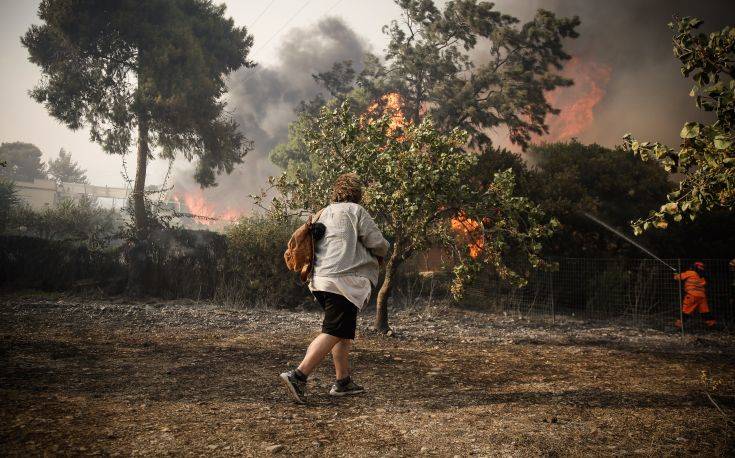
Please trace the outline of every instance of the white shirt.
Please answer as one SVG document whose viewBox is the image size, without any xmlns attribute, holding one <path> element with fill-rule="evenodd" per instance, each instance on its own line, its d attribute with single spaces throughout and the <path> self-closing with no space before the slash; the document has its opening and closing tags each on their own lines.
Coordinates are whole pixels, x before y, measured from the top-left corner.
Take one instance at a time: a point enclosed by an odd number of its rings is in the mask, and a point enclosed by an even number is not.
<svg viewBox="0 0 735 458">
<path fill-rule="evenodd" d="M 318 220 L 325 226 L 325 232 L 323 237 L 315 243 L 315 259 L 313 272 L 315 276 L 332 277 L 347 275 L 366 277 L 374 285 L 378 284 L 379 271 L 378 256 L 385 257 L 389 249 L 389 244 L 382 234 L 372 218 L 366 210 L 358 204 L 346 202 L 333 203 L 324 208 Z"/>
<path fill-rule="evenodd" d="M 342 275 L 337 277 L 313 276 L 309 284 L 310 291 L 322 291 L 342 295 L 352 303 L 361 311 L 369 300 L 371 293 L 371 283 L 368 278 L 356 275 Z"/>
</svg>

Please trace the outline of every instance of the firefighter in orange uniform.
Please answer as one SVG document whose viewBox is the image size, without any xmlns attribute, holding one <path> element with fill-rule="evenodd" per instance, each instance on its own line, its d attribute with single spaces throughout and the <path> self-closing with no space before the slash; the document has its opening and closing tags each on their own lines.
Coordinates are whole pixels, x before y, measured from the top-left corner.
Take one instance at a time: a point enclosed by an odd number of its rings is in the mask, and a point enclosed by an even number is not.
<svg viewBox="0 0 735 458">
<path fill-rule="evenodd" d="M 683 286 L 685 295 L 682 306 L 683 317 L 686 322 L 695 311 L 699 311 L 708 327 L 713 327 L 717 323 L 709 309 L 706 293 L 706 283 L 704 263 L 700 262 L 694 262 L 688 271 L 675 275 L 674 279 L 683 282 Z M 676 328 L 681 328 L 683 322 L 679 319 L 675 323 Z"/>
</svg>

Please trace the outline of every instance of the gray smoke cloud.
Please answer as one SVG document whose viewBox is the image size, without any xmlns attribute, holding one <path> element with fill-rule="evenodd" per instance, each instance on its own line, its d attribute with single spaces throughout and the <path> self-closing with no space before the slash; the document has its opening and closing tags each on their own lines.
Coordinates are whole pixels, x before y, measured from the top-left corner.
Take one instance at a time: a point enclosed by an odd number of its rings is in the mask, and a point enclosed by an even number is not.
<svg viewBox="0 0 735 458">
<path fill-rule="evenodd" d="M 584 142 L 595 142 L 608 146 L 620 144 L 622 135 L 629 131 L 641 138 L 664 141 L 673 146 L 679 145 L 678 132 L 685 121 L 705 118 L 688 95 L 692 82 L 681 75 L 678 62 L 672 55 L 672 32 L 667 26 L 673 15 L 698 17 L 704 20 L 703 31 L 712 31 L 735 23 L 735 2 L 731 0 L 621 0 L 610 1 L 596 0 L 530 0 L 521 2 L 514 0 L 496 0 L 498 10 L 526 20 L 530 19 L 538 8 L 544 8 L 563 16 L 577 15 L 581 18 L 580 37 L 567 43 L 567 52 L 585 61 L 591 61 L 609 67 L 611 71 L 609 82 L 604 87 L 605 95 L 594 111 L 596 121 L 578 137 Z"/>
<path fill-rule="evenodd" d="M 688 95 L 692 83 L 681 76 L 678 63 L 671 52 L 671 32 L 666 25 L 674 14 L 699 17 L 705 21 L 704 31 L 719 29 L 728 24 L 735 24 L 735 3 L 731 0 L 606 0 L 497 0 L 496 9 L 525 21 L 530 19 L 540 7 L 564 16 L 578 15 L 581 19 L 580 38 L 566 42 L 568 52 L 582 61 L 611 70 L 602 88 L 604 94 L 594 109 L 594 121 L 577 136 L 583 142 L 613 146 L 621 143 L 621 136 L 630 131 L 641 139 L 660 140 L 674 146 L 678 144 L 678 132 L 685 121 L 704 118 Z M 236 72 L 230 83 L 230 105 L 245 135 L 255 142 L 255 149 L 232 174 L 218 177 L 219 186 L 205 191 L 205 197 L 221 211 L 229 208 L 247 210 L 253 205 L 247 194 L 257 193 L 266 183 L 266 177 L 280 172 L 266 157 L 273 147 L 287 139 L 288 125 L 295 117 L 294 110 L 302 100 L 310 99 L 323 90 L 313 80 L 312 75 L 330 69 L 335 62 L 351 59 L 358 67 L 368 45 L 341 19 L 325 18 L 312 27 L 292 30 L 287 33 L 278 52 L 278 64 Z M 177 174 L 176 189 L 196 189 L 190 169 Z M 507 137 L 500 128 L 496 136 L 499 145 L 507 146 Z M 472 52 L 473 60 L 482 61 L 482 46 Z M 580 78 L 575 90 L 583 94 L 588 88 Z"/>
<path fill-rule="evenodd" d="M 296 118 L 295 111 L 301 101 L 308 100 L 323 92 L 323 88 L 314 81 L 312 75 L 329 70 L 337 62 L 351 59 L 359 72 L 363 56 L 368 50 L 367 44 L 342 19 L 327 17 L 310 27 L 293 29 L 287 33 L 277 52 L 277 64 L 238 71 L 231 78 L 229 85 L 229 106 L 244 135 L 254 142 L 254 150 L 249 153 L 244 162 L 229 175 L 224 174 L 217 177 L 218 186 L 204 191 L 205 199 L 214 205 L 219 213 L 231 209 L 246 211 L 252 210 L 252 202 L 248 195 L 258 193 L 267 183 L 267 177 L 278 173 L 279 169 L 269 161 L 268 156 L 273 147 L 288 139 L 288 124 Z M 198 186 L 191 180 L 192 173 L 190 169 L 177 171 L 174 192 L 178 193 L 195 190 Z"/>
</svg>

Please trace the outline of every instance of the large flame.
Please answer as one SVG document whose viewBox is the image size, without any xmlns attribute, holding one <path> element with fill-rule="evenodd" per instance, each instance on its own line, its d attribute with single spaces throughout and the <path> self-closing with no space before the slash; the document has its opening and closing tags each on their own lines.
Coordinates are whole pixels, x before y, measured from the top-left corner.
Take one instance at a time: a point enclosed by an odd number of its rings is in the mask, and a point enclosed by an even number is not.
<svg viewBox="0 0 735 458">
<path fill-rule="evenodd" d="M 183 200 L 189 213 L 199 222 L 206 225 L 211 225 L 215 223 L 216 213 L 212 205 L 207 202 L 201 190 L 193 192 L 187 192 L 182 195 Z"/>
<path fill-rule="evenodd" d="M 196 189 L 192 191 L 186 190 L 177 191 L 172 197 L 173 202 L 182 203 L 184 207 L 177 210 L 183 213 L 189 215 L 199 223 L 209 226 L 213 226 L 219 221 L 234 222 L 244 215 L 242 212 L 232 208 L 228 208 L 223 211 L 218 210 L 215 205 L 209 202 L 201 189 Z"/>
<path fill-rule="evenodd" d="M 464 212 L 459 212 L 461 213 L 451 220 L 452 227 L 455 232 L 464 239 L 468 246 L 470 255 L 474 260 L 481 255 L 485 247 L 485 241 L 482 226 L 476 221 L 467 217 Z"/>
<path fill-rule="evenodd" d="M 607 85 L 610 79 L 612 71 L 611 67 L 597 62 L 584 60 L 574 56 L 564 68 L 563 75 L 574 80 L 574 85 L 570 87 L 557 88 L 546 95 L 548 102 L 553 106 L 561 110 L 560 115 L 550 117 L 547 121 L 549 128 L 549 134 L 545 137 L 549 141 L 562 141 L 576 137 L 585 132 L 594 122 L 594 109 L 601 102 L 605 95 Z"/>
</svg>

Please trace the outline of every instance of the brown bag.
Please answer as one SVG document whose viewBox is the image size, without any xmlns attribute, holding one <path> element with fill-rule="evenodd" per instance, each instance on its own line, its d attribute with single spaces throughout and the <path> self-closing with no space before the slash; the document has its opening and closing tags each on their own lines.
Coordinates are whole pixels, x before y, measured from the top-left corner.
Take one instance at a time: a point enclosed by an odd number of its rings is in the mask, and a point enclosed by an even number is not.
<svg viewBox="0 0 735 458">
<path fill-rule="evenodd" d="M 310 215 L 306 222 L 298 228 L 292 235 L 288 243 L 287 248 L 284 254 L 284 258 L 286 265 L 290 271 L 299 272 L 302 283 L 308 283 L 312 271 L 315 257 L 315 249 L 312 229 L 314 222 L 318 220 L 323 210 L 317 212 L 313 217 Z"/>
</svg>

